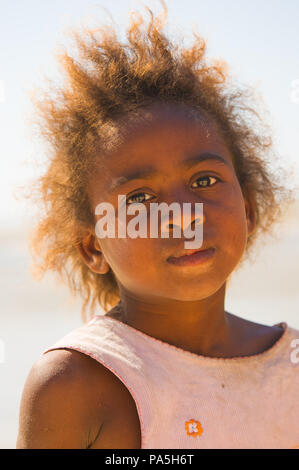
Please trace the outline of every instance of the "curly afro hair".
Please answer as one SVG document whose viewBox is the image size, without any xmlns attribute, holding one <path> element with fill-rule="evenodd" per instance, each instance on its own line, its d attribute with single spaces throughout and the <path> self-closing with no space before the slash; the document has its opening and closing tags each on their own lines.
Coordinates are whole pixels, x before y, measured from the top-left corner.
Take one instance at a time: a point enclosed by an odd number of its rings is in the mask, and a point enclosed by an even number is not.
<svg viewBox="0 0 299 470">
<path fill-rule="evenodd" d="M 39 220 L 30 235 L 30 247 L 33 258 L 37 257 L 32 265 L 38 279 L 48 270 L 55 271 L 69 287 L 72 295 L 81 295 L 83 319 L 89 313 L 93 315 L 98 303 L 106 312 L 119 301 L 118 285 L 112 270 L 102 275 L 91 271 L 81 258 L 77 246 L 89 227 L 94 226 L 95 222 L 88 195 L 87 186 L 96 156 L 93 151 L 96 146 L 98 155 L 117 144 L 117 131 L 122 119 L 153 103 L 174 103 L 205 111 L 216 119 L 233 154 L 235 170 L 243 193 L 250 196 L 254 202 L 256 221 L 256 231 L 248 238 L 247 255 L 258 234 L 268 232 L 281 213 L 283 203 L 291 194 L 279 183 L 282 173 L 274 175 L 273 167 L 278 158 L 272 153 L 272 140 L 254 100 L 253 91 L 248 88 L 234 85 L 227 72 L 226 63 L 219 61 L 206 61 L 206 41 L 194 33 L 195 40 L 189 48 L 173 43 L 163 32 L 168 9 L 162 0 L 163 17 L 154 15 L 151 9 L 145 6 L 151 17 L 147 25 L 140 14 L 131 15 L 130 24 L 126 32 L 127 42 L 123 44 L 112 27 L 85 28 L 71 32 L 74 55 L 64 49 L 58 56 L 64 75 L 65 81 L 38 92 L 34 100 L 37 129 L 48 144 L 49 151 L 46 171 L 30 185 L 30 195 L 41 208 Z"/>
</svg>

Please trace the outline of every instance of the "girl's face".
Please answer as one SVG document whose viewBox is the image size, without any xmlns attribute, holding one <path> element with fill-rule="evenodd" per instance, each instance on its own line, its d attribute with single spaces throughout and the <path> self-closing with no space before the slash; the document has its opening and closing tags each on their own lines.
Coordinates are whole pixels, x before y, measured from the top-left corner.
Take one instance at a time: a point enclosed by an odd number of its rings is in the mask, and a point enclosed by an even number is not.
<svg viewBox="0 0 299 470">
<path fill-rule="evenodd" d="M 106 267 L 110 266 L 120 284 L 127 290 L 135 294 L 155 296 L 184 301 L 200 300 L 213 294 L 223 285 L 240 260 L 245 250 L 248 236 L 254 228 L 253 209 L 248 201 L 245 201 L 235 172 L 230 151 L 213 120 L 198 114 L 198 120 L 190 118 L 181 108 L 168 106 L 167 108 L 155 108 L 153 112 L 154 118 L 150 126 L 138 123 L 130 128 L 125 142 L 99 165 L 90 185 L 90 194 L 93 212 L 99 203 L 108 202 L 114 206 L 116 217 L 115 223 L 117 231 L 118 213 L 118 195 L 127 195 L 127 205 L 137 202 L 144 202 L 148 212 L 148 235 L 150 202 L 171 204 L 176 201 L 183 209 L 183 203 L 190 202 L 194 216 L 194 203 L 198 202 L 203 203 L 203 243 L 201 248 L 214 247 L 214 255 L 206 263 L 189 266 L 180 266 L 169 263 L 166 259 L 184 249 L 184 242 L 190 240 L 181 232 L 183 238 L 174 238 L 170 229 L 169 238 L 115 238 L 95 239 L 95 246 L 102 252 L 94 250 L 90 266 L 94 271 L 103 273 L 103 262 Z M 136 216 L 127 214 L 127 223 Z M 99 220 L 101 216 L 96 214 L 95 219 Z"/>
</svg>

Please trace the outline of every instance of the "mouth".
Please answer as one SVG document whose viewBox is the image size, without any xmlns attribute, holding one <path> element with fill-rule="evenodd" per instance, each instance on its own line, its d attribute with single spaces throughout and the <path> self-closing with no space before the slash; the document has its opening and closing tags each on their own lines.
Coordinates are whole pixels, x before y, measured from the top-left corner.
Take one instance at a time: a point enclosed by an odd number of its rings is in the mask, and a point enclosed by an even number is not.
<svg viewBox="0 0 299 470">
<path fill-rule="evenodd" d="M 206 249 L 188 250 L 183 250 L 176 256 L 171 256 L 166 260 L 171 264 L 181 266 L 189 266 L 201 264 L 210 261 L 214 257 L 215 249 L 211 247 Z"/>
</svg>

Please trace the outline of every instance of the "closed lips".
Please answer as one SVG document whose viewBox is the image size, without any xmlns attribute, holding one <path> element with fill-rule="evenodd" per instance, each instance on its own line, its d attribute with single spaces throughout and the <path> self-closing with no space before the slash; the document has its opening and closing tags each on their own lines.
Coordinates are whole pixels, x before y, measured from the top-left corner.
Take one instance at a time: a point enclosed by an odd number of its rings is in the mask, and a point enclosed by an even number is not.
<svg viewBox="0 0 299 470">
<path fill-rule="evenodd" d="M 169 257 L 167 260 L 168 263 L 179 266 L 183 267 L 184 266 L 188 267 L 192 266 L 196 266 L 200 264 L 204 264 L 208 262 L 213 260 L 215 249 L 213 248 L 209 248 L 207 249 L 191 250 L 189 251 L 194 251 L 190 254 L 176 257 Z"/>
<path fill-rule="evenodd" d="M 202 249 L 204 248 L 200 248 L 198 249 L 187 249 L 183 250 L 180 252 L 176 254 L 169 257 L 168 259 L 172 258 L 176 258 L 176 259 L 187 256 L 193 255 L 194 253 L 206 251 L 211 249 L 212 248 L 208 248 Z"/>
</svg>

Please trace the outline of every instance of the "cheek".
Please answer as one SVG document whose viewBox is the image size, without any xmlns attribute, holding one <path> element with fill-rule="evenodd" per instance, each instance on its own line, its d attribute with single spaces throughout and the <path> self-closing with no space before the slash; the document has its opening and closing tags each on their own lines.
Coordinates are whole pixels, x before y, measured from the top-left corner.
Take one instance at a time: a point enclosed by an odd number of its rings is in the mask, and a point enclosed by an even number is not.
<svg viewBox="0 0 299 470">
<path fill-rule="evenodd" d="M 236 259 L 238 261 L 242 255 L 246 247 L 248 234 L 247 229 L 247 222 L 244 202 L 241 191 L 236 188 L 233 192 L 232 197 L 227 201 L 227 205 L 223 209 L 223 213 L 221 217 L 222 236 L 220 240 L 221 246 L 224 251 L 232 260 Z"/>
<path fill-rule="evenodd" d="M 138 286 L 144 290 L 148 285 L 148 288 L 153 287 L 159 280 L 159 274 L 158 265 L 155 261 L 157 254 L 154 250 L 150 239 L 145 239 L 139 238 L 133 239 L 129 238 L 117 239 L 108 238 L 102 240 L 102 244 L 103 252 L 107 261 L 118 280 L 127 288 L 138 288 Z"/>
</svg>

